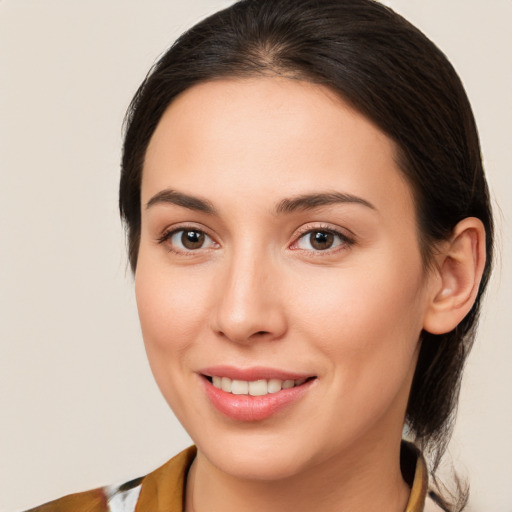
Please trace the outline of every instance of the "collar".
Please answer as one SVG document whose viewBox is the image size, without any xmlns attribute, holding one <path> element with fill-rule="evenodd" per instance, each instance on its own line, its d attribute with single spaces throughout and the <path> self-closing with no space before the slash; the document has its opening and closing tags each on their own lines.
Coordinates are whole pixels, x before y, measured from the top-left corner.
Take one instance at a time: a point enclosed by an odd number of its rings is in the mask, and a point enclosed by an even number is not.
<svg viewBox="0 0 512 512">
<path fill-rule="evenodd" d="M 135 512 L 142 512 L 150 510 L 154 512 L 183 512 L 186 480 L 189 469 L 198 451 L 193 445 L 180 453 L 158 469 L 149 474 L 143 479 L 141 491 L 136 505 Z M 405 512 L 424 512 L 428 486 L 428 473 L 424 458 L 418 449 L 411 443 L 403 441 L 401 448 L 401 466 L 404 477 L 411 488 L 411 492 Z"/>
<path fill-rule="evenodd" d="M 428 473 L 424 457 L 415 445 L 406 441 L 402 441 L 401 447 L 400 460 L 402 472 L 404 478 L 411 488 L 409 500 L 405 512 L 423 512 L 427 496 L 428 482 Z"/>
</svg>

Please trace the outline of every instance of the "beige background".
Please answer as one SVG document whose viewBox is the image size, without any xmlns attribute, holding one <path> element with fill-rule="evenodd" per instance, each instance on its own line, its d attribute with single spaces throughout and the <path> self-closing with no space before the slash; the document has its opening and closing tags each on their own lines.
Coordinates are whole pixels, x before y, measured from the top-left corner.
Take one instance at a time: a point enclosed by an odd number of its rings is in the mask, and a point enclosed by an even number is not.
<svg viewBox="0 0 512 512">
<path fill-rule="evenodd" d="M 0 0 L 0 435 L 0 512 L 13 512 L 73 491 L 125 480 L 152 470 L 190 442 L 159 394 L 146 363 L 135 310 L 131 278 L 126 269 L 123 240 L 116 204 L 122 117 L 129 100 L 151 64 L 181 31 L 228 2 L 216 0 L 86 0 Z M 448 54 L 465 83 L 479 123 L 486 166 L 502 235 L 499 245 L 502 256 L 495 273 L 475 351 L 469 360 L 456 432 L 450 451 L 458 469 L 470 478 L 472 489 L 471 511 L 512 512 L 512 250 L 511 170 L 512 154 L 512 0 L 390 0 L 386 2 L 424 30 Z"/>
</svg>

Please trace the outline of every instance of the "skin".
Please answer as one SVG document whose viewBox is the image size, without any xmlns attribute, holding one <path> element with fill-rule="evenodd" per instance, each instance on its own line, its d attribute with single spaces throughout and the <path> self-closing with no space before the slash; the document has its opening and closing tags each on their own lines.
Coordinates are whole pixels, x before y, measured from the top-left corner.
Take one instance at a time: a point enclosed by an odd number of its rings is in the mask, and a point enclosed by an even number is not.
<svg viewBox="0 0 512 512">
<path fill-rule="evenodd" d="M 410 491 L 399 473 L 399 447 L 409 391 L 418 354 L 420 333 L 427 323 L 435 330 L 436 316 L 432 309 L 433 298 L 442 296 L 443 273 L 427 273 L 421 259 L 412 194 L 396 163 L 394 144 L 376 127 L 325 87 L 283 78 L 257 78 L 204 83 L 187 90 L 172 103 L 158 125 L 147 150 L 142 183 L 142 227 L 136 279 L 136 294 L 143 335 L 151 368 L 165 398 L 198 447 L 198 454 L 190 473 L 187 488 L 187 511 L 282 510 L 370 510 L 403 511 Z M 263 421 L 240 422 L 220 414 L 205 395 L 201 368 L 225 364 L 240 368 L 265 366 L 317 377 L 299 401 Z M 337 192 L 362 199 L 276 212 L 283 200 L 304 195 Z M 184 227 L 206 233 L 204 246 L 188 250 L 180 244 L 181 234 L 164 239 L 167 233 Z M 185 205 L 162 199 L 169 189 L 207 202 L 216 213 L 196 210 L 190 201 Z M 309 231 L 337 230 L 331 249 L 317 250 L 310 243 Z"/>
</svg>

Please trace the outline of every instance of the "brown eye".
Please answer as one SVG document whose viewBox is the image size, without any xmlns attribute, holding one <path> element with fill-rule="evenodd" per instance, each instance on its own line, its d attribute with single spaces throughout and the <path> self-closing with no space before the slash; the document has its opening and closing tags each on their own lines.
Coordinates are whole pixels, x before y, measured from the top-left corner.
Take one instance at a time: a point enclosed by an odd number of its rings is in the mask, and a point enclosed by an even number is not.
<svg viewBox="0 0 512 512">
<path fill-rule="evenodd" d="M 324 250 L 328 249 L 332 247 L 334 242 L 334 234 L 329 232 L 321 231 L 311 232 L 309 236 L 309 241 L 313 249 L 318 250 Z"/>
<path fill-rule="evenodd" d="M 181 237 L 181 242 L 183 246 L 187 249 L 192 250 L 201 248 L 203 246 L 205 239 L 205 234 L 199 231 L 183 230 Z"/>
<path fill-rule="evenodd" d="M 337 231 L 328 229 L 312 229 L 302 234 L 293 245 L 292 248 L 314 252 L 327 251 L 351 246 L 354 242 L 345 235 Z"/>
<path fill-rule="evenodd" d="M 212 238 L 199 229 L 185 228 L 169 232 L 159 239 L 159 243 L 165 244 L 172 252 L 183 253 L 205 249 L 217 248 L 217 245 Z"/>
</svg>

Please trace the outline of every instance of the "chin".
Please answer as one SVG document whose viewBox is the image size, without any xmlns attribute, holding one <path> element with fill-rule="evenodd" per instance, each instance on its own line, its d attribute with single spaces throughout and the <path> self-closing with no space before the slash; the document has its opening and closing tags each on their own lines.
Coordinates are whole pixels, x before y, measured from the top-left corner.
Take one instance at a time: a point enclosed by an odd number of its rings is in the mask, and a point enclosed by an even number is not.
<svg viewBox="0 0 512 512">
<path fill-rule="evenodd" d="M 256 481 L 274 481 L 286 479 L 304 471 L 307 462 L 296 455 L 301 454 L 300 448 L 289 450 L 277 447 L 273 444 L 266 444 L 262 443 L 258 446 L 247 446 L 242 450 L 233 445 L 226 449 L 219 445 L 212 448 L 208 446 L 206 452 L 199 448 L 212 465 L 221 471 L 235 478 Z"/>
<path fill-rule="evenodd" d="M 309 435 L 305 439 L 297 430 L 284 432 L 282 428 L 257 428 L 253 425 L 248 428 L 228 429 L 222 430 L 210 429 L 207 435 L 202 429 L 199 436 L 193 438 L 201 454 L 207 459 L 210 464 L 222 472 L 234 478 L 256 481 L 276 481 L 286 479 L 307 472 L 309 468 L 318 464 L 324 455 L 329 459 L 329 454 L 325 452 L 325 447 L 315 445 L 314 436 Z"/>
</svg>

